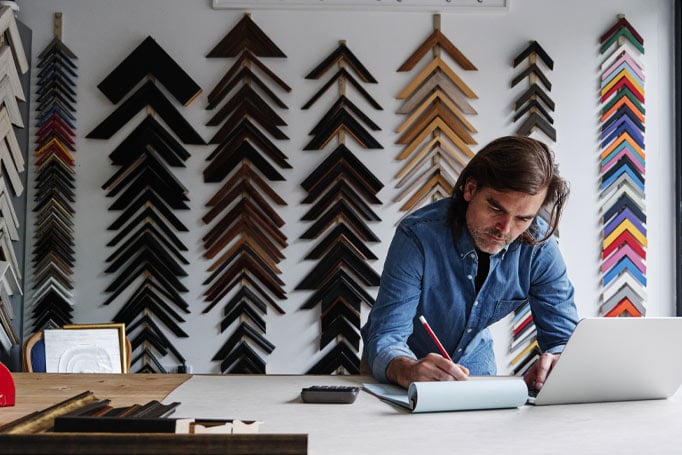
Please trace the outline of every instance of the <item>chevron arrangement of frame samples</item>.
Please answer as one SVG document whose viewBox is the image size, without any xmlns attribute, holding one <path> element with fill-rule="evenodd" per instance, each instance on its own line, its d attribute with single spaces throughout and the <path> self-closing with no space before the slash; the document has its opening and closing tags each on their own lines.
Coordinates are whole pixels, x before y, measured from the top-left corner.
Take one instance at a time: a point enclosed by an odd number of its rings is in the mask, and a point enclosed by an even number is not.
<svg viewBox="0 0 682 455">
<path fill-rule="evenodd" d="M 548 144 L 556 141 L 556 131 L 552 114 L 555 109 L 555 103 L 549 94 L 552 88 L 552 84 L 547 74 L 554 69 L 554 61 L 540 44 L 536 41 L 532 41 L 513 59 L 513 67 L 519 70 L 511 82 L 511 87 L 518 89 L 525 87 L 514 101 L 512 106 L 514 111 L 513 122 L 518 125 L 516 134 L 528 136 L 537 134 L 539 139 Z M 537 340 L 537 330 L 534 324 L 529 302 L 514 311 L 512 319 L 510 353 L 513 357 L 510 362 L 513 374 L 522 375 L 529 369 L 540 354 L 540 349 Z M 543 207 L 539 215 L 547 219 L 547 212 Z"/>
<path fill-rule="evenodd" d="M 109 155 L 110 161 L 119 168 L 102 186 L 108 198 L 115 198 L 108 209 L 121 214 L 107 228 L 114 234 L 107 246 L 114 250 L 106 259 L 105 273 L 116 275 L 106 290 L 109 295 L 103 305 L 119 303 L 120 307 L 113 322 L 124 323 L 133 348 L 133 370 L 137 372 L 162 373 L 167 371 L 160 359 L 170 354 L 182 366 L 186 361 L 162 327 L 179 337 L 189 336 L 181 327 L 183 315 L 191 311 L 183 296 L 188 290 L 180 280 L 187 275 L 186 245 L 182 242 L 181 233 L 189 231 L 176 214 L 179 210 L 189 210 L 188 190 L 174 174 L 173 168 L 183 167 L 190 154 L 183 144 L 206 144 L 201 137 L 167 97 L 161 86 L 183 106 L 190 104 L 202 91 L 196 83 L 152 37 L 147 37 L 97 85 L 110 102 L 118 105 L 111 114 L 95 127 L 86 137 L 94 139 L 109 139 L 144 112 L 143 118 Z"/>
<path fill-rule="evenodd" d="M 0 44 L 0 161 L 2 169 L 0 176 L 0 351 L 9 353 L 13 346 L 21 342 L 19 335 L 16 329 L 13 299 L 22 297 L 23 291 L 23 275 L 19 259 L 15 250 L 15 244 L 21 239 L 22 221 L 18 218 L 15 204 L 25 195 L 24 180 L 26 165 L 23 153 L 17 138 L 18 131 L 26 128 L 25 121 L 19 106 L 28 100 L 21 77 L 29 72 L 29 63 L 19 29 L 12 9 L 7 6 L 0 6 L 0 33 L 3 38 Z"/>
<path fill-rule="evenodd" d="M 37 116 L 36 127 L 35 172 L 36 192 L 34 212 L 36 216 L 33 251 L 33 297 L 31 303 L 32 326 L 34 331 L 59 327 L 73 323 L 73 269 L 76 260 L 74 248 L 75 242 L 74 222 L 76 193 L 76 162 L 75 155 L 77 88 L 76 80 L 78 75 L 77 57 L 62 40 L 56 25 L 54 38 L 38 56 L 37 75 L 36 108 Z M 57 13 L 55 20 L 59 20 Z"/>
<path fill-rule="evenodd" d="M 308 153 L 319 153 L 326 157 L 301 184 L 308 194 L 301 203 L 313 205 L 302 217 L 303 222 L 312 222 L 300 238 L 317 242 L 304 259 L 317 261 L 316 267 L 301 280 L 296 289 L 313 291 L 303 304 L 302 309 L 310 310 L 319 307 L 321 330 L 319 349 L 323 353 L 306 373 L 313 374 L 347 373 L 356 374 L 360 372 L 360 338 L 361 312 L 363 303 L 370 308 L 374 301 L 365 288 L 379 286 L 379 275 L 368 262 L 377 258 L 367 244 L 380 241 L 368 223 L 382 221 L 370 206 L 382 204 L 377 195 L 383 185 L 352 151 L 356 146 L 370 150 L 384 148 L 369 132 L 381 130 L 361 108 L 383 109 L 363 85 L 379 83 L 343 40 L 306 75 L 306 79 L 319 80 L 326 77 L 326 81 L 301 108 L 308 109 L 322 99 L 333 100 L 331 106 L 308 134 L 312 137 L 304 149 Z"/>
<path fill-rule="evenodd" d="M 401 191 L 394 197 L 394 202 L 404 201 L 400 208 L 402 212 L 410 213 L 428 203 L 451 195 L 459 173 L 474 155 L 471 146 L 477 143 L 473 136 L 478 130 L 468 121 L 467 116 L 478 114 L 467 99 L 478 99 L 477 95 L 452 68 L 450 60 L 466 71 L 477 71 L 476 67 L 447 37 L 441 30 L 441 15 L 435 14 L 434 19 L 434 30 L 417 48 L 399 68 L 398 72 L 409 72 L 424 58 L 428 62 L 397 96 L 403 102 L 397 113 L 408 116 L 395 131 L 401 134 L 396 142 L 404 146 L 396 160 L 407 161 L 396 175 L 396 187 Z"/>
<path fill-rule="evenodd" d="M 599 99 L 601 109 L 600 126 L 600 179 L 599 198 L 602 229 L 601 273 L 602 299 L 599 314 L 606 317 L 621 316 L 644 317 L 646 310 L 644 305 L 646 296 L 646 253 L 647 241 L 645 195 L 645 150 L 644 138 L 645 124 L 644 67 L 640 57 L 644 54 L 644 40 L 624 16 L 620 16 L 615 23 L 600 37 L 601 71 Z"/>
<path fill-rule="evenodd" d="M 291 169 L 287 157 L 270 138 L 280 141 L 289 139 L 281 128 L 287 125 L 276 111 L 288 108 L 276 91 L 287 93 L 292 89 L 259 58 L 287 58 L 284 53 L 246 13 L 208 54 L 207 58 L 237 58 L 208 96 L 208 110 L 221 106 L 208 122 L 208 126 L 221 126 L 208 143 L 217 145 L 206 159 L 209 163 L 203 171 L 205 183 L 223 183 L 206 205 L 210 208 L 201 220 L 211 228 L 203 237 L 204 257 L 212 261 L 208 270 L 210 274 L 203 284 L 207 286 L 204 296 L 207 303 L 203 313 L 208 313 L 217 303 L 224 302 L 220 332 L 232 333 L 211 360 L 220 362 L 220 371 L 230 373 L 266 373 L 265 356 L 276 348 L 267 338 L 265 316 L 269 306 L 282 315 L 286 311 L 276 302 L 287 298 L 278 264 L 284 257 L 282 251 L 287 245 L 287 239 L 281 229 L 284 223 L 274 206 L 285 206 L 286 202 L 267 182 L 286 180 L 278 169 Z"/>
</svg>

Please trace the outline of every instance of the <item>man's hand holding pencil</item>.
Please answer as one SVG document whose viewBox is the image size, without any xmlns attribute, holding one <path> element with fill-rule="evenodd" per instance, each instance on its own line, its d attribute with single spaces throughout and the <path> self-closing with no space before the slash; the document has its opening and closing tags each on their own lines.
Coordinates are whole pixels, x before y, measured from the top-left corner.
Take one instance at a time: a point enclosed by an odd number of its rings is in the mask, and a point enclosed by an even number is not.
<svg viewBox="0 0 682 455">
<path fill-rule="evenodd" d="M 417 360 L 406 357 L 397 357 L 390 362 L 386 371 L 387 378 L 392 382 L 401 386 L 407 388 L 411 382 L 426 381 L 438 381 L 467 380 L 469 375 L 469 370 L 464 366 L 454 363 L 434 332 L 429 325 L 424 316 L 420 316 L 420 321 L 431 337 L 438 348 L 441 355 L 434 353 L 430 353 L 421 359 Z"/>
</svg>

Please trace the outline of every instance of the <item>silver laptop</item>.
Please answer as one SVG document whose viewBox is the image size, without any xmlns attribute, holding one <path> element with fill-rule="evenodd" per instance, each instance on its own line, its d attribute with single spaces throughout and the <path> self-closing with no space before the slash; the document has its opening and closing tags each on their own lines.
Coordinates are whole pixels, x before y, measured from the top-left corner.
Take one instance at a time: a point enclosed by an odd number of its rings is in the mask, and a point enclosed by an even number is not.
<svg viewBox="0 0 682 455">
<path fill-rule="evenodd" d="M 539 405 L 658 399 L 667 398 L 674 394 L 682 383 L 682 318 L 650 317 L 638 318 L 617 317 L 613 318 L 586 318 L 579 321 L 562 354 L 542 388 L 535 397 L 529 397 L 528 403 Z"/>
</svg>

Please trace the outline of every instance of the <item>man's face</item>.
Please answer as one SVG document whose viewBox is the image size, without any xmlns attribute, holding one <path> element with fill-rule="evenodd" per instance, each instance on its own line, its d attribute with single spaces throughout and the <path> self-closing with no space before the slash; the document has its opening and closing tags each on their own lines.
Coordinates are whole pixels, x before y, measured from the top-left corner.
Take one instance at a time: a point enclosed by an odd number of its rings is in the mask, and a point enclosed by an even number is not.
<svg viewBox="0 0 682 455">
<path fill-rule="evenodd" d="M 546 188 L 535 195 L 511 191 L 503 192 L 487 187 L 479 189 L 473 180 L 469 180 L 465 185 L 464 192 L 464 199 L 469 202 L 466 213 L 466 223 L 475 245 L 480 250 L 490 254 L 496 254 L 504 247 L 512 242 L 527 229 L 540 209 L 545 198 Z"/>
</svg>

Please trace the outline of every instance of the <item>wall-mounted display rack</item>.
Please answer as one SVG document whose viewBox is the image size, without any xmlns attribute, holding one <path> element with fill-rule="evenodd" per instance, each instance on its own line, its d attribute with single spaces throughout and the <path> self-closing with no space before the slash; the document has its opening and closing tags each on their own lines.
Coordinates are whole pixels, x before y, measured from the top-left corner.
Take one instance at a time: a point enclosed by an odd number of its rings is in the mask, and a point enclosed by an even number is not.
<svg viewBox="0 0 682 455">
<path fill-rule="evenodd" d="M 329 9 L 358 10 L 404 11 L 427 12 L 474 12 L 478 13 L 487 12 L 506 13 L 509 9 L 510 0 L 247 0 L 212 0 L 213 9 L 246 9 L 250 10 L 261 9 Z"/>
</svg>

